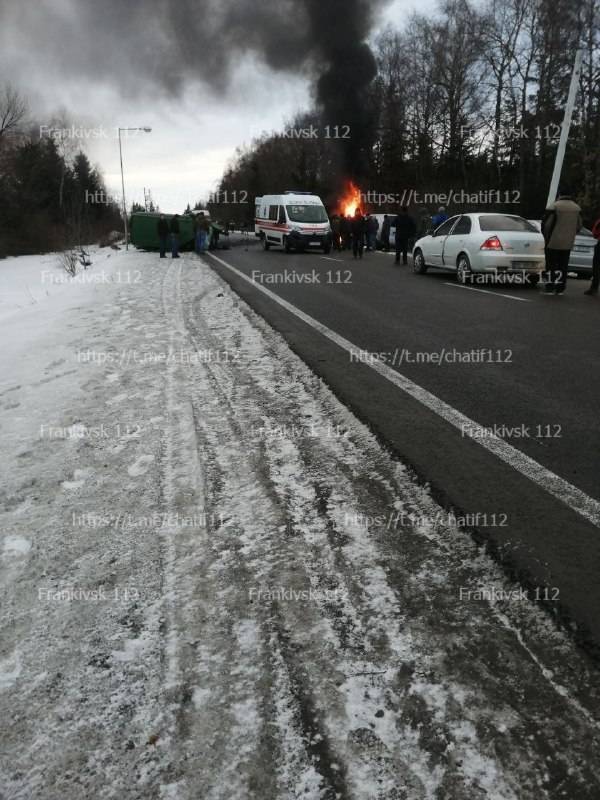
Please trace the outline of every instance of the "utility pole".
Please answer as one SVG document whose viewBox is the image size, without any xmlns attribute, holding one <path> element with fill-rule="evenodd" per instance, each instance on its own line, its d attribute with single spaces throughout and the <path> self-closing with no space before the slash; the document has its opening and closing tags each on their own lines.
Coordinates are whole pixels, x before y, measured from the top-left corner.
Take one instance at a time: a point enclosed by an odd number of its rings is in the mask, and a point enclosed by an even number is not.
<svg viewBox="0 0 600 800">
<path fill-rule="evenodd" d="M 555 201 L 558 189 L 566 150 L 566 146 L 569 134 L 582 64 L 583 52 L 582 48 L 576 51 L 575 59 L 567 101 L 565 109 L 559 142 L 557 149 L 553 173 L 546 207 L 548 207 Z"/>
<path fill-rule="evenodd" d="M 121 131 L 142 131 L 148 133 L 152 130 L 150 127 L 145 126 L 145 127 L 118 128 L 119 147 L 120 155 L 120 162 L 122 182 L 122 202 L 123 208 L 124 226 L 126 245 L 126 250 L 128 250 L 128 227 L 127 212 L 125 194 L 123 163 L 122 154 Z"/>
<path fill-rule="evenodd" d="M 125 195 L 124 176 L 123 165 L 122 153 L 121 136 L 121 128 L 118 128 L 119 147 L 120 155 L 120 163 L 122 182 L 122 201 L 123 211 L 124 227 L 126 246 L 126 250 L 128 250 L 128 228 L 127 215 Z"/>
</svg>

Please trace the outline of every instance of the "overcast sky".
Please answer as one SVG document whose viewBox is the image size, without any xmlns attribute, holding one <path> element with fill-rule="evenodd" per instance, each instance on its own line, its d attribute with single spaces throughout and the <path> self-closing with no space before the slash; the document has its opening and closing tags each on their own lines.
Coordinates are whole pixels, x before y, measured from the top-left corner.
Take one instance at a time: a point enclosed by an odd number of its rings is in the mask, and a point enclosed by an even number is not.
<svg viewBox="0 0 600 800">
<path fill-rule="evenodd" d="M 279 129 L 287 118 L 310 105 L 310 75 L 285 71 L 285 52 L 292 52 L 294 41 L 284 43 L 263 57 L 260 44 L 230 60 L 228 78 L 221 62 L 227 57 L 211 37 L 202 42 L 191 39 L 176 47 L 164 38 L 160 16 L 169 4 L 156 5 L 156 13 L 148 14 L 147 7 L 159 0 L 0 0 L 0 75 L 20 89 L 28 99 L 32 117 L 38 124 L 51 126 L 52 116 L 64 109 L 70 122 L 87 134 L 83 149 L 103 171 L 109 191 L 120 201 L 121 191 L 117 127 L 150 126 L 153 132 L 133 134 L 122 140 L 127 202 L 143 201 L 143 187 L 149 188 L 163 211 L 182 211 L 187 203 L 209 195 L 238 146 L 249 143 L 259 131 Z M 381 0 L 385 5 L 377 14 L 374 32 L 390 22 L 400 28 L 411 10 L 433 11 L 437 0 Z M 201 15 L 208 0 L 174 0 L 189 13 Z M 236 35 L 256 38 L 252 19 L 239 16 Z M 257 15 L 272 6 L 272 0 L 255 0 Z M 220 8 L 235 9 L 237 0 L 220 0 Z M 153 72 L 159 63 L 169 73 L 156 76 Z M 269 61 L 283 67 L 283 71 L 266 66 Z"/>
</svg>

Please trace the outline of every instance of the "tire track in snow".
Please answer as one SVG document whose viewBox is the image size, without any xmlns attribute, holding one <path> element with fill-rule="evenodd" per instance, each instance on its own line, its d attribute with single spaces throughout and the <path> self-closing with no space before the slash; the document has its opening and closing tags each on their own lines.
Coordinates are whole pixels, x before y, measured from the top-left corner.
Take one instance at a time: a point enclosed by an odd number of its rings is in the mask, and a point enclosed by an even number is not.
<svg viewBox="0 0 600 800">
<path fill-rule="evenodd" d="M 260 654 L 259 624 L 255 619 L 243 619 L 247 608 L 237 609 L 237 616 L 231 613 L 231 587 L 235 582 L 223 581 L 223 565 L 211 542 L 206 539 L 206 553 L 218 557 L 212 564 L 204 564 L 203 578 L 212 588 L 210 600 L 200 626 L 188 610 L 183 612 L 186 619 L 186 629 L 202 636 L 202 644 L 196 648 L 196 662 L 187 679 L 196 685 L 191 696 L 195 706 L 188 722 L 197 734 L 196 741 L 200 741 L 207 731 L 212 731 L 211 749 L 215 750 L 223 780 L 210 784 L 217 770 L 208 775 L 208 784 L 190 774 L 190 764 L 185 764 L 185 776 L 174 785 L 182 796 L 194 797 L 200 785 L 207 798 L 243 797 L 253 757 L 260 755 L 261 745 L 257 748 L 248 742 L 260 742 L 264 725 L 258 706 L 265 675 L 274 672 L 266 653 L 264 662 L 258 670 L 256 661 Z M 294 742 L 295 752 L 281 751 L 293 780 L 315 789 L 320 783 L 315 771 L 306 758 L 304 736 L 286 731 L 286 743 Z M 215 383 L 213 366 L 202 363 L 200 370 L 205 373 L 204 381 L 196 374 L 196 382 L 206 388 L 212 379 L 212 388 L 218 390 L 220 384 Z M 272 699 L 267 691 L 267 703 L 288 708 L 293 699 L 287 682 L 279 676 L 279 687 L 288 686 L 287 696 Z M 215 447 L 223 447 L 224 436 L 239 441 L 239 431 L 220 428 Z M 172 307 L 176 307 L 176 327 L 181 334 L 181 289 L 178 281 L 177 295 L 173 300 Z M 208 701 L 216 696 L 220 712 L 216 717 L 207 707 Z M 216 687 L 212 673 L 216 670 L 225 674 Z M 188 447 L 191 441 L 197 453 L 196 429 L 188 437 Z M 244 640 L 248 635 L 255 646 L 249 648 Z M 288 797 L 291 788 L 288 784 L 281 796 Z M 206 407 L 195 411 L 206 418 Z M 171 563 L 168 569 L 172 576 L 175 565 Z M 262 754 L 265 761 L 269 754 L 266 749 Z M 188 334 L 185 341 L 194 344 Z"/>
</svg>

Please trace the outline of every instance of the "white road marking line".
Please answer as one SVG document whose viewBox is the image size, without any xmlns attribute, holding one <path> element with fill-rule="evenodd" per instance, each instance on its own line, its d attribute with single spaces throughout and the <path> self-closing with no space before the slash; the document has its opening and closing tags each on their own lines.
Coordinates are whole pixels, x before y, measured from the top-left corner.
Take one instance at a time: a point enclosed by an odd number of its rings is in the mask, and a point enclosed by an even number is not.
<svg viewBox="0 0 600 800">
<path fill-rule="evenodd" d="M 325 256 L 321 256 L 319 257 L 325 260 L 333 261 L 337 262 L 344 263 L 344 260 Z"/>
<path fill-rule="evenodd" d="M 483 427 L 459 411 L 400 373 L 378 360 L 371 362 L 363 362 L 399 388 L 460 431 L 462 435 L 471 439 L 596 526 L 600 528 L 600 502 L 552 472 L 496 435 L 481 437 L 474 435 Z M 351 355 L 364 350 L 348 340 L 260 284 L 254 282 L 240 270 L 222 259 L 209 252 L 209 256 L 233 272 L 253 287 L 267 296 Z"/>
<path fill-rule="evenodd" d="M 532 302 L 532 300 L 504 294 L 497 292 L 493 292 L 489 290 L 484 290 L 472 287 L 464 286 L 460 284 L 455 283 L 445 282 L 445 285 L 450 286 L 456 288 L 466 289 L 466 290 L 489 294 L 493 296 L 498 296 L 522 302 Z"/>
</svg>

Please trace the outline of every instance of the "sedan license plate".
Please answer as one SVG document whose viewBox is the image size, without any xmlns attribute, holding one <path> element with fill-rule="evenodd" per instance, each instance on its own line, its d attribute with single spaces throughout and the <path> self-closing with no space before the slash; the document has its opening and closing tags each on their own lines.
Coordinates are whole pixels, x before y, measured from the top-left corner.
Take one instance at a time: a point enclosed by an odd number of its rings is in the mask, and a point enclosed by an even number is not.
<svg viewBox="0 0 600 800">
<path fill-rule="evenodd" d="M 589 247 L 577 245 L 574 245 L 572 249 L 574 251 L 584 253 L 592 253 L 594 248 L 593 247 Z"/>
<path fill-rule="evenodd" d="M 512 268 L 516 270 L 529 270 L 534 269 L 538 266 L 536 262 L 526 261 L 512 261 Z"/>
</svg>

